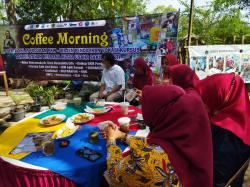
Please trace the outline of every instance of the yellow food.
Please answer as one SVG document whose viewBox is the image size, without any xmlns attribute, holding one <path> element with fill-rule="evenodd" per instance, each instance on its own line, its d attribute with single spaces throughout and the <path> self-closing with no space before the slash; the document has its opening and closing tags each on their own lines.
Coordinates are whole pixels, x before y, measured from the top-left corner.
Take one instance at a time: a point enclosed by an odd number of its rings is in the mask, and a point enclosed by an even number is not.
<svg viewBox="0 0 250 187">
<path fill-rule="evenodd" d="M 87 114 L 80 114 L 76 115 L 74 119 L 74 123 L 83 123 L 88 121 L 92 118 Z"/>
<path fill-rule="evenodd" d="M 60 137 L 66 137 L 73 133 L 75 131 L 73 130 L 75 129 L 66 127 L 62 130 L 64 131 L 60 134 Z"/>
<path fill-rule="evenodd" d="M 105 111 L 102 109 L 93 109 L 94 113 L 103 113 Z"/>
<path fill-rule="evenodd" d="M 70 128 L 66 126 L 65 125 L 62 129 L 62 132 L 58 135 L 56 132 L 53 136 L 53 138 L 61 138 L 66 137 L 72 134 L 75 130 L 75 128 Z"/>
<path fill-rule="evenodd" d="M 57 124 L 61 122 L 61 119 L 56 117 L 57 116 L 52 116 L 50 117 L 49 117 L 43 120 L 43 123 L 46 125 L 50 125 Z"/>
</svg>

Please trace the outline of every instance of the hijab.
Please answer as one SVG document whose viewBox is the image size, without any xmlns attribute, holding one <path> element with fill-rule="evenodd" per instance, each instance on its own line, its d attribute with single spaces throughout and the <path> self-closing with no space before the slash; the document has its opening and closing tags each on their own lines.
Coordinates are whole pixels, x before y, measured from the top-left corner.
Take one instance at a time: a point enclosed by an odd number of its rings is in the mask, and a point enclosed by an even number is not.
<svg viewBox="0 0 250 187">
<path fill-rule="evenodd" d="M 144 121 L 149 126 L 150 130 L 148 137 L 149 144 L 153 144 L 161 146 L 167 154 L 175 171 L 184 187 L 211 187 L 213 179 L 213 168 L 212 147 L 211 130 L 208 117 L 202 101 L 185 93 L 183 89 L 177 86 L 172 85 L 168 86 L 161 85 L 159 86 L 147 86 L 143 89 L 142 102 L 142 110 Z"/>
<path fill-rule="evenodd" d="M 174 55 L 172 54 L 169 54 L 165 55 L 165 66 L 166 64 L 168 68 L 175 65 L 179 64 L 178 58 Z M 168 72 L 164 72 L 164 79 L 169 79 L 169 72 L 167 71 Z"/>
<path fill-rule="evenodd" d="M 166 64 L 169 66 L 171 66 L 179 64 L 178 58 L 174 55 L 172 54 L 167 54 L 166 56 L 165 54 Z"/>
<path fill-rule="evenodd" d="M 225 74 L 216 74 L 208 77 L 202 80 L 197 82 L 196 87 L 201 96 L 209 111 L 209 115 L 211 123 L 224 129 L 228 130 L 241 139 L 246 145 L 250 145 L 250 109 L 248 94 L 243 81 L 239 76 L 232 73 Z"/>
<path fill-rule="evenodd" d="M 150 68 L 147 64 L 144 59 L 140 57 L 135 60 L 135 65 L 134 63 L 135 68 L 139 68 L 143 70 L 144 73 L 140 75 L 135 73 L 134 77 L 133 82 L 134 87 L 140 90 L 142 90 L 145 85 L 152 85 L 153 83 L 153 74 Z"/>
<path fill-rule="evenodd" d="M 198 76 L 195 73 L 188 65 L 180 64 L 172 66 L 171 65 L 168 69 L 170 78 L 171 78 L 172 82 L 172 84 L 182 87 L 188 93 L 198 97 L 201 99 L 199 94 L 195 89 L 195 81 L 199 80 Z"/>
</svg>

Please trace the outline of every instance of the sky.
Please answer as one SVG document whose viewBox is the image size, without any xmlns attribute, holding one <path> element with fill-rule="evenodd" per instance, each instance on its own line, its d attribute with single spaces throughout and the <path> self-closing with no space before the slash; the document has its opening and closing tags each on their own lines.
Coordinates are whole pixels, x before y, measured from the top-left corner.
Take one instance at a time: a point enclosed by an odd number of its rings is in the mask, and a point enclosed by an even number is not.
<svg viewBox="0 0 250 187">
<path fill-rule="evenodd" d="M 159 5 L 171 6 L 177 9 L 181 9 L 184 7 L 181 7 L 180 2 L 179 4 L 178 0 L 150 0 L 148 5 L 147 8 L 148 11 L 151 11 Z M 210 0 L 195 0 L 195 5 L 198 6 L 204 6 L 208 3 L 212 1 Z M 188 1 L 192 2 L 190 0 Z"/>
</svg>

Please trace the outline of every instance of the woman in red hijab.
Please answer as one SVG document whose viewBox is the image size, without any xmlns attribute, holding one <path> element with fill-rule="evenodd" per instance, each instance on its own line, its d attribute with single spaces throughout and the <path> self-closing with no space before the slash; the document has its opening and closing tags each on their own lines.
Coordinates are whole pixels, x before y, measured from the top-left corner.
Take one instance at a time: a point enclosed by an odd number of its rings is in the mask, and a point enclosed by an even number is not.
<svg viewBox="0 0 250 187">
<path fill-rule="evenodd" d="M 153 83 L 153 74 L 150 68 L 145 61 L 144 58 L 140 57 L 136 59 L 134 63 L 135 70 L 135 74 L 133 80 L 133 84 L 134 88 L 139 89 L 137 90 L 142 90 L 144 86 L 148 85 L 152 85 Z"/>
<path fill-rule="evenodd" d="M 143 91 L 142 102 L 142 110 L 145 123 L 150 127 L 150 133 L 148 136 L 148 143 L 153 144 L 160 145 L 168 155 L 171 162 L 184 187 L 212 187 L 212 180 L 213 176 L 212 171 L 212 146 L 211 131 L 208 117 L 203 104 L 200 100 L 187 94 L 180 88 L 176 86 L 156 86 L 154 87 L 145 87 Z"/>
<path fill-rule="evenodd" d="M 203 103 L 199 100 L 185 93 L 183 89 L 174 85 L 168 86 L 161 85 L 159 86 L 147 86 L 143 89 L 142 102 L 142 112 L 145 123 L 149 126 L 150 132 L 147 138 L 134 137 L 126 134 L 120 131 L 115 126 L 107 129 L 108 157 L 108 170 L 109 176 L 117 181 L 120 185 L 129 186 L 147 186 L 200 187 L 212 187 L 213 169 L 211 130 L 209 120 L 205 109 Z M 117 139 L 125 139 L 130 148 L 130 153 L 124 158 L 121 156 L 122 152 L 115 144 Z"/>
<path fill-rule="evenodd" d="M 164 56 L 163 56 L 161 60 L 161 69 L 160 78 L 160 82 L 157 82 L 161 84 L 163 83 L 167 83 L 165 84 L 169 83 L 169 78 L 168 67 L 179 64 L 178 58 L 174 55 L 172 54 L 168 54 Z"/>
<path fill-rule="evenodd" d="M 169 74 L 171 81 L 173 84 L 181 87 L 184 89 L 194 89 L 195 87 L 194 83 L 195 80 L 199 80 L 198 76 L 195 73 L 189 66 L 182 64 L 177 64 L 179 65 L 170 66 L 168 69 Z"/>
<path fill-rule="evenodd" d="M 195 81 L 199 80 L 198 76 L 195 73 L 189 66 L 182 64 L 177 64 L 179 65 L 170 66 L 168 69 L 170 79 L 170 83 L 182 87 L 187 93 L 191 93 L 195 95 L 200 98 L 200 96 L 196 90 L 195 87 Z"/>
<path fill-rule="evenodd" d="M 210 76 L 203 80 L 199 81 L 196 86 L 207 108 L 212 126 L 213 140 L 214 164 L 214 187 L 224 186 L 228 181 L 240 168 L 243 164 L 250 156 L 250 107 L 248 94 L 243 81 L 239 76 L 232 73 L 228 74 L 217 74 Z M 241 187 L 242 185 L 245 171 L 240 175 L 232 186 L 233 187 Z"/>
</svg>

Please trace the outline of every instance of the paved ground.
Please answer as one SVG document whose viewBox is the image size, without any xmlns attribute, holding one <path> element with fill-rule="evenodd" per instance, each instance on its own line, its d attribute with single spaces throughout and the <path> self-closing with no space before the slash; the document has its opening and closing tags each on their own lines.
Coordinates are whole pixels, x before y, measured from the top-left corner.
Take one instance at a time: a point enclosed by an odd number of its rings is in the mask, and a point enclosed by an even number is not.
<svg viewBox="0 0 250 187">
<path fill-rule="evenodd" d="M 245 175 L 245 181 L 243 187 L 250 187 L 250 166 L 249 166 L 247 171 Z"/>
</svg>

